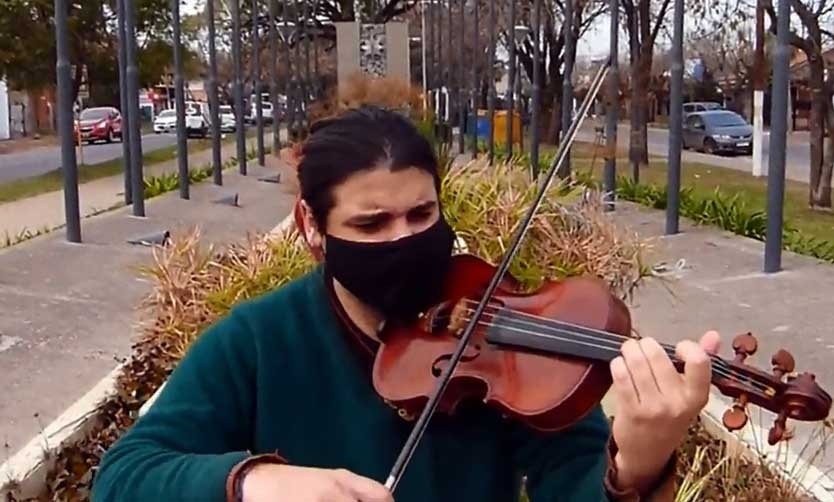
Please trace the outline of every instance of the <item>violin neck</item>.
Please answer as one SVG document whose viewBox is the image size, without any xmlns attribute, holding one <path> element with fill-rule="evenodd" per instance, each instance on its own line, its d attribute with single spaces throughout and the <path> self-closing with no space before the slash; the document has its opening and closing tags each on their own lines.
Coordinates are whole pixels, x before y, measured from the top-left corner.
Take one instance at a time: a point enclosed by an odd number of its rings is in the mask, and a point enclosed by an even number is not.
<svg viewBox="0 0 834 502">
<path fill-rule="evenodd" d="M 524 325 L 512 320 L 513 315 L 507 316 L 503 314 L 488 325 L 486 339 L 489 343 L 549 355 L 570 356 L 595 362 L 609 363 L 621 354 L 620 350 L 622 345 L 628 338 L 622 335 L 560 322 L 547 320 L 535 321 L 524 319 Z M 719 356 L 713 356 L 712 370 L 712 381 L 716 384 L 723 376 L 721 369 L 725 363 Z M 677 370 L 683 372 L 684 365 L 675 352 L 675 347 L 667 344 L 661 344 L 664 350 L 668 354 Z M 540 326 L 530 326 L 534 323 L 540 323 Z"/>
</svg>

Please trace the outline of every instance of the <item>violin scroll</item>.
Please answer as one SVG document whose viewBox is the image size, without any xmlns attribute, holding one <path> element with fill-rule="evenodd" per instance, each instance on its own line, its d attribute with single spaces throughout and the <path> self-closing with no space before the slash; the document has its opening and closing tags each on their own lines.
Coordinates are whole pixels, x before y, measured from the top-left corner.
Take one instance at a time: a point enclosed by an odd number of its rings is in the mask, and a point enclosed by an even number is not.
<svg viewBox="0 0 834 502">
<path fill-rule="evenodd" d="M 723 424 L 728 430 L 733 431 L 743 428 L 748 422 L 747 405 L 751 403 L 775 413 L 777 416 L 768 434 L 768 442 L 773 445 L 780 441 L 791 439 L 791 435 L 787 427 L 787 420 L 816 421 L 823 420 L 828 416 L 832 403 L 832 397 L 818 386 L 813 373 L 795 373 L 796 363 L 791 353 L 783 349 L 778 350 L 771 358 L 772 373 L 767 373 L 747 364 L 746 360 L 756 352 L 758 343 L 750 332 L 735 337 L 732 344 L 735 356 L 732 361 L 719 358 L 713 358 L 713 382 L 723 394 L 735 400 L 731 408 L 724 413 L 722 420 Z"/>
</svg>

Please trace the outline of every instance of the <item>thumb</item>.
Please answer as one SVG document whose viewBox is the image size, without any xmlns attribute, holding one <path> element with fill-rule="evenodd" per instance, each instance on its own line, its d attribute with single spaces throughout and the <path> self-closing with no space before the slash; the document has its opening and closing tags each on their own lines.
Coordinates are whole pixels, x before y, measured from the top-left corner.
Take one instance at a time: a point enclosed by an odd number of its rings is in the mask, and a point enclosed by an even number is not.
<svg viewBox="0 0 834 502">
<path fill-rule="evenodd" d="M 699 344 L 704 351 L 710 354 L 715 354 L 719 352 L 720 346 L 720 336 L 718 332 L 714 331 L 709 331 L 702 336 Z"/>
<path fill-rule="evenodd" d="M 393 497 L 386 487 L 372 479 L 361 476 L 344 469 L 339 469 L 334 472 L 337 481 L 341 486 L 352 494 L 359 502 L 393 502 Z"/>
</svg>

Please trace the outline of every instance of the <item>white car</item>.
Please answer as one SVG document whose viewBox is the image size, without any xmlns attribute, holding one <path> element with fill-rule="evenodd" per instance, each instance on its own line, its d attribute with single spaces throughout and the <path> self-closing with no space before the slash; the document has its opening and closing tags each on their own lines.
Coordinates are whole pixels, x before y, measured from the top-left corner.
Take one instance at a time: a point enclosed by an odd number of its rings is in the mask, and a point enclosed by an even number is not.
<svg viewBox="0 0 834 502">
<path fill-rule="evenodd" d="M 220 131 L 223 132 L 234 132 L 236 129 L 236 121 L 234 112 L 232 106 L 228 105 L 222 105 L 219 107 Z"/>
<path fill-rule="evenodd" d="M 154 132 L 158 134 L 163 133 L 171 133 L 176 131 L 177 124 L 176 113 L 172 108 L 167 110 L 163 110 L 154 120 L 153 125 Z"/>
</svg>

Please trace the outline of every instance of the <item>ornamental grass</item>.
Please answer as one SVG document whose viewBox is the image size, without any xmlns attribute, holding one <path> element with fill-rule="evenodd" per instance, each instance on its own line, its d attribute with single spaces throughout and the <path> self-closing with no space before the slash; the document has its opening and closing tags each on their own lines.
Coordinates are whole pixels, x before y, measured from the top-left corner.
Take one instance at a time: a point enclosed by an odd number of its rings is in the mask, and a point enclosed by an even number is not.
<svg viewBox="0 0 834 502">
<path fill-rule="evenodd" d="M 142 315 L 141 330 L 128 359 L 123 363 L 114 394 L 100 404 L 95 413 L 95 423 L 83 439 L 48 453 L 54 461 L 43 496 L 34 500 L 81 501 L 89 499 L 92 477 L 103 453 L 135 420 L 140 409 L 159 388 L 199 334 L 238 303 L 274 289 L 311 270 L 316 264 L 294 227 L 279 235 L 253 235 L 220 251 L 203 245 L 198 228 L 174 239 L 168 247 L 155 249 L 152 264 L 139 270 L 153 285 L 140 307 Z M 647 246 L 637 235 L 614 225 L 602 211 L 596 194 L 566 186 L 555 186 L 550 189 L 510 270 L 527 287 L 534 287 L 545 278 L 555 279 L 576 274 L 591 274 L 604 278 L 618 296 L 628 297 L 646 276 L 647 270 L 642 261 Z M 443 180 L 442 199 L 444 213 L 472 252 L 496 264 L 507 248 L 510 236 L 536 191 L 524 169 L 507 164 L 489 169 L 482 160 L 451 168 Z M 724 471 L 709 468 L 720 463 L 724 455 L 722 443 L 709 437 L 696 423 L 685 447 L 679 474 L 682 489 L 704 479 L 698 492 L 707 496 L 679 500 L 753 501 L 772 500 L 791 502 L 799 500 L 781 492 L 765 471 L 748 462 L 738 469 L 751 481 L 736 493 L 729 490 Z"/>
</svg>

